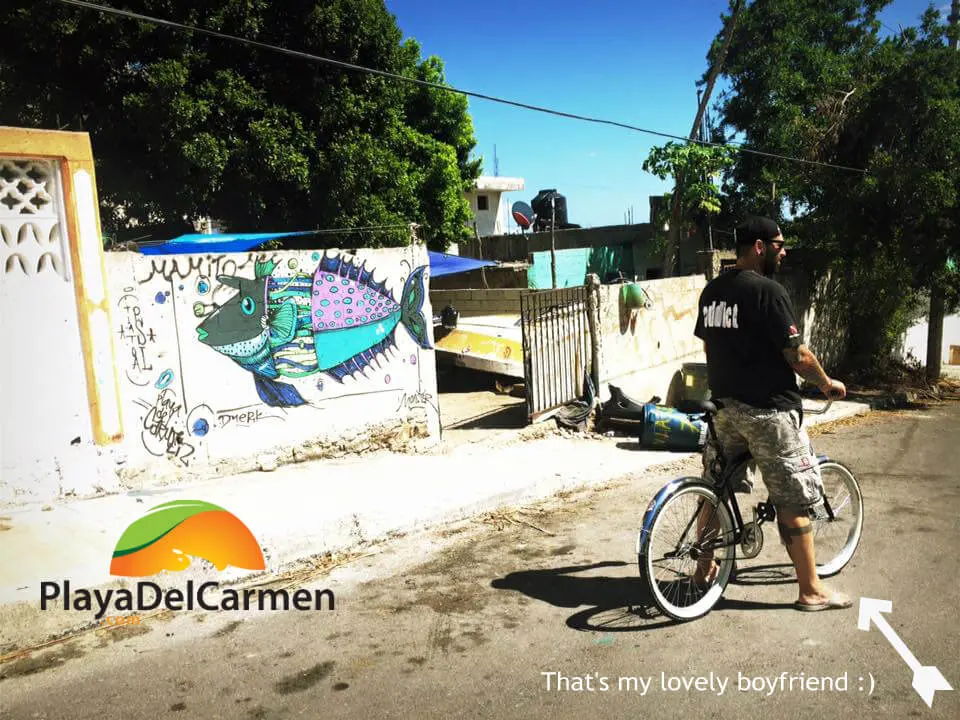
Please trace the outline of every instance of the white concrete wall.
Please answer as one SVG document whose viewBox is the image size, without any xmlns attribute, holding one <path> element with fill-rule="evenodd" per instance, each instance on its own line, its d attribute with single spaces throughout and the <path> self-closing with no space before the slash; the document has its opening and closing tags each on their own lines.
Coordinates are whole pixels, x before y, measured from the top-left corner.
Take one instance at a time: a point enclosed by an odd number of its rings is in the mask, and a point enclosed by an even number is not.
<svg viewBox="0 0 960 720">
<path fill-rule="evenodd" d="M 601 365 L 599 396 L 605 402 L 610 396 L 608 384 L 615 385 L 639 402 L 645 402 L 655 395 L 667 402 L 671 384 L 684 363 L 706 363 L 702 342 L 694 334 L 699 296 L 706 284 L 705 276 L 695 275 L 636 283 L 645 291 L 650 307 L 628 309 L 621 299 L 622 285 L 604 285 L 600 286 L 599 328 L 601 339 Z"/>
<path fill-rule="evenodd" d="M 3 351 L 0 355 L 0 502 L 12 502 L 88 490 L 98 483 L 97 453 L 94 447 L 74 285 L 75 274 L 66 242 L 65 211 L 59 164 L 53 161 L 0 158 L 0 335 L 3 339 Z"/>
<path fill-rule="evenodd" d="M 432 438 L 439 435 L 431 311 L 428 292 L 424 292 L 423 315 L 431 349 L 419 347 L 401 324 L 394 330 L 395 348 L 381 355 L 364 371 L 339 381 L 329 373 L 314 370 L 302 378 L 278 377 L 278 381 L 297 390 L 306 403 L 298 406 L 270 406 L 258 395 L 254 374 L 198 338 L 197 326 L 239 292 L 217 279 L 230 276 L 253 280 L 257 258 L 264 257 L 277 263 L 272 278 L 288 278 L 303 272 L 311 279 L 324 250 L 258 254 L 188 255 L 147 257 L 132 253 L 112 253 L 107 257 L 121 377 L 128 468 L 146 468 L 150 472 L 139 482 L 164 481 L 189 469 L 229 465 L 231 460 L 255 457 L 261 453 L 280 453 L 316 441 L 328 442 L 339 437 L 350 439 L 380 425 L 414 423 Z M 399 303 L 406 278 L 413 268 L 428 265 L 427 251 L 422 245 L 408 248 L 357 252 L 355 264 L 364 263 Z"/>
<path fill-rule="evenodd" d="M 491 190 L 471 190 L 465 194 L 471 207 L 477 227 L 477 231 L 481 237 L 491 235 L 501 234 L 504 230 L 501 225 L 501 191 Z M 488 210 L 478 210 L 478 195 L 486 195 L 488 204 Z"/>
<path fill-rule="evenodd" d="M 901 355 L 905 360 L 911 355 L 922 365 L 926 363 L 929 326 L 927 319 L 923 319 L 908 330 L 902 338 L 902 347 Z M 951 356 L 951 346 L 960 346 L 960 313 L 944 317 L 941 361 L 944 365 L 950 364 Z"/>
</svg>

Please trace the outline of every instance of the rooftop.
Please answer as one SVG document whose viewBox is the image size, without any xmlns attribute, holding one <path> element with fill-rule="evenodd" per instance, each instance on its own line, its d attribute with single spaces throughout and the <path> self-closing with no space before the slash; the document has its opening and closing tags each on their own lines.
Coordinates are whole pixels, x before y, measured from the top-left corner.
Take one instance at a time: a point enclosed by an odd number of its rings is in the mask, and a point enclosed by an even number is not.
<svg viewBox="0 0 960 720">
<path fill-rule="evenodd" d="M 475 181 L 475 189 L 479 190 L 500 191 L 518 191 L 524 189 L 524 178 L 519 178 L 492 176 L 480 176 Z"/>
</svg>

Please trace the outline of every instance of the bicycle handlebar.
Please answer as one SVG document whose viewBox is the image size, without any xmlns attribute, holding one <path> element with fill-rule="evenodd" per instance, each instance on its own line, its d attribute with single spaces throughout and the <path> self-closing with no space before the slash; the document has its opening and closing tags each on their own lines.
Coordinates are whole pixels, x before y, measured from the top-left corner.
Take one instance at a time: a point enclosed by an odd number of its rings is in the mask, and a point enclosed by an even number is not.
<svg viewBox="0 0 960 720">
<path fill-rule="evenodd" d="M 826 403 L 822 409 L 818 410 L 811 410 L 804 407 L 803 412 L 806 414 L 825 414 L 833 404 L 834 400 L 833 398 L 828 398 Z"/>
</svg>

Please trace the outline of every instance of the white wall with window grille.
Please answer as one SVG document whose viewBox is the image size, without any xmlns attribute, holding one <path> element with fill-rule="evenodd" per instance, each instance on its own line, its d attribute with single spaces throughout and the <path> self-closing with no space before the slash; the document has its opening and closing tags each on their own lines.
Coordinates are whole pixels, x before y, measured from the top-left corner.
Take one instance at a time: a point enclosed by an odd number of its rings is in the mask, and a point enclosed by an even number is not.
<svg viewBox="0 0 960 720">
<path fill-rule="evenodd" d="M 61 482 L 63 466 L 93 452 L 89 409 L 70 256 L 67 244 L 63 194 L 58 163 L 52 160 L 0 157 L 0 335 L 3 339 L 3 351 L 0 355 L 0 496 L 50 490 Z"/>
</svg>

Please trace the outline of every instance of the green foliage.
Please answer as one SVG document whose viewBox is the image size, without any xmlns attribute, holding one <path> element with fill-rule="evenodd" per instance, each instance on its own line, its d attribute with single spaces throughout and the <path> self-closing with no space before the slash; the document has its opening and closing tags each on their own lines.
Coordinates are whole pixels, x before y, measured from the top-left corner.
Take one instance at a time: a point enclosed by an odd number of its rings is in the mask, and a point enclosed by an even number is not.
<svg viewBox="0 0 960 720">
<path fill-rule="evenodd" d="M 816 0 L 757 0 L 743 11 L 723 69 L 731 89 L 720 98 L 720 112 L 725 130 L 742 136 L 746 144 L 768 152 L 868 170 L 858 173 L 742 153 L 725 179 L 726 209 L 737 215 L 762 212 L 779 218 L 787 207 L 796 221 L 783 223 L 787 232 L 843 270 L 851 312 L 851 345 L 859 362 L 868 363 L 886 354 L 909 320 L 919 298 L 935 284 L 957 282 L 946 270 L 947 259 L 960 257 L 960 63 L 960 54 L 947 46 L 945 20 L 930 7 L 916 26 L 881 41 L 877 16 L 889 0 L 836 0 L 828 5 Z"/>
<path fill-rule="evenodd" d="M 734 150 L 727 146 L 707 146 L 690 143 L 679 144 L 671 141 L 662 146 L 653 147 L 643 165 L 643 169 L 662 179 L 670 177 L 682 179 L 682 192 L 681 203 L 684 217 L 702 212 L 714 214 L 720 211 L 720 195 L 717 180 L 721 172 L 734 164 Z"/>
<path fill-rule="evenodd" d="M 321 64 L 212 37 L 160 27 L 59 4 L 9 0 L 0 9 L 0 96 L 17 101 L 0 103 L 0 125 L 89 131 L 94 150 L 105 231 L 119 241 L 142 236 L 161 238 L 192 230 L 191 221 L 208 214 L 235 231 L 272 231 L 400 225 L 397 231 L 322 236 L 347 247 L 408 244 L 408 223 L 418 223 L 432 247 L 441 248 L 465 236 L 469 207 L 462 192 L 479 173 L 480 160 L 469 160 L 476 139 L 464 96 Z M 320 56 L 444 84 L 443 65 L 437 57 L 422 59 L 416 41 L 402 42 L 401 31 L 381 0 L 244 0 L 213 0 L 198 5 L 187 0 L 141 0 L 123 4 L 131 10 Z M 317 244 L 317 238 L 308 237 L 299 244 Z"/>
<path fill-rule="evenodd" d="M 653 147 L 641 168 L 661 179 L 673 178 L 681 191 L 681 224 L 699 224 L 710 215 L 720 212 L 722 206 L 718 181 L 722 172 L 735 164 L 735 152 L 731 147 L 723 145 L 704 145 L 689 143 L 677 143 L 670 141 L 666 145 Z M 672 193 L 666 193 L 657 217 L 651 218 L 654 228 L 652 250 L 660 255 L 666 247 L 667 233 L 663 228 L 671 221 Z"/>
</svg>

